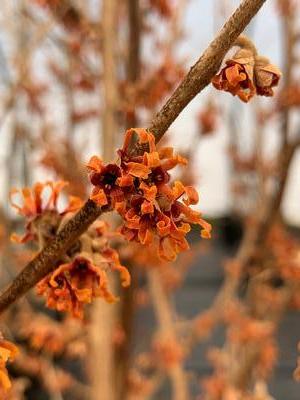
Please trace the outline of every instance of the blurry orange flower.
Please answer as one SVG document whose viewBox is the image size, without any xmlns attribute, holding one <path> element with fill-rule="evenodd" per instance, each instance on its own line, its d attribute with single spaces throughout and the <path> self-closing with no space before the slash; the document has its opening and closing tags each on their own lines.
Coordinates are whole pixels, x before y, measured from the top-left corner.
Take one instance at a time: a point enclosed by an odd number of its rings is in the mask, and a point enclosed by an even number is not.
<svg viewBox="0 0 300 400">
<path fill-rule="evenodd" d="M 260 348 L 260 349 L 257 361 L 256 371 L 255 371 L 258 376 L 265 379 L 269 376 L 273 369 L 277 360 L 278 354 L 278 349 L 276 345 L 274 340 L 271 339 L 273 338 L 269 338 L 269 339 L 263 342 Z"/>
<path fill-rule="evenodd" d="M 89 110 L 79 111 L 74 111 L 71 117 L 73 122 L 73 123 L 77 123 L 77 124 L 86 122 L 90 120 L 99 116 L 99 110 L 97 109 L 87 109 Z"/>
<path fill-rule="evenodd" d="M 202 379 L 202 384 L 203 388 L 210 398 L 214 400 L 221 400 L 228 384 L 223 376 L 219 376 L 216 375 Z"/>
<path fill-rule="evenodd" d="M 184 351 L 182 347 L 175 339 L 169 338 L 162 338 L 157 340 L 153 343 L 153 347 L 154 353 L 161 367 L 166 369 L 170 368 L 176 364 L 181 363 L 184 358 Z"/>
<path fill-rule="evenodd" d="M 206 311 L 196 318 L 194 322 L 194 329 L 198 340 L 199 339 L 203 339 L 208 337 L 217 323 L 217 320 L 215 316 L 212 312 L 208 311 Z"/>
<path fill-rule="evenodd" d="M 277 0 L 277 6 L 279 11 L 282 15 L 287 17 L 292 15 L 296 10 L 297 4 L 297 0 Z"/>
<path fill-rule="evenodd" d="M 261 321 L 253 319 L 246 317 L 241 317 L 239 322 L 237 321 L 229 327 L 228 332 L 228 336 L 230 341 L 236 343 L 247 343 L 252 341 L 256 342 L 263 341 L 267 339 L 271 336 L 274 331 L 274 327 L 272 323 L 267 321 Z"/>
<path fill-rule="evenodd" d="M 10 342 L 5 340 L 2 338 L 0 338 L 0 389 L 8 390 L 11 386 L 11 383 L 7 372 L 6 365 L 7 361 L 12 360 L 13 360 L 18 353 L 18 349 L 15 345 Z"/>
<path fill-rule="evenodd" d="M 44 315 L 36 315 L 33 320 L 31 315 L 22 322 L 19 330 L 19 334 L 22 339 L 27 339 L 29 343 L 32 348 L 38 351 L 42 350 L 52 355 L 56 355 L 62 353 L 65 347 L 66 343 L 66 339 L 64 329 L 59 323 L 49 318 Z"/>
<path fill-rule="evenodd" d="M 172 8 L 170 0 L 149 0 L 150 2 L 151 7 L 155 8 L 159 13 L 161 16 L 167 18 L 171 17 L 172 13 Z"/>
<path fill-rule="evenodd" d="M 42 224 L 42 215 L 46 223 L 43 225 L 48 225 L 49 234 L 51 234 L 51 226 L 57 225 L 60 216 L 62 216 L 68 213 L 77 211 L 81 207 L 82 202 L 78 197 L 70 196 L 69 199 L 69 203 L 62 212 L 58 212 L 57 205 L 58 197 L 63 189 L 68 183 L 64 181 L 59 181 L 55 182 L 49 181 L 45 183 L 36 183 L 31 190 L 31 188 L 26 187 L 21 190 L 16 189 L 12 189 L 10 193 L 10 200 L 12 207 L 16 209 L 18 213 L 27 218 L 26 230 L 25 234 L 21 237 L 13 233 L 11 237 L 11 240 L 18 243 L 24 243 L 30 240 L 36 239 L 37 235 L 37 228 L 33 225 L 38 224 Z M 19 194 L 22 197 L 23 205 L 18 205 L 14 200 L 15 196 Z"/>
<path fill-rule="evenodd" d="M 128 374 L 128 384 L 129 394 L 133 396 L 148 396 L 151 391 L 153 384 L 147 377 L 142 375 L 139 371 L 135 369 L 131 369 Z"/>
<path fill-rule="evenodd" d="M 11 189 L 10 196 L 12 207 L 14 207 L 20 215 L 27 217 L 34 217 L 46 210 L 56 209 L 58 196 L 61 191 L 68 183 L 63 181 L 56 182 L 50 182 L 42 183 L 39 182 L 34 185 L 33 189 L 26 187 L 21 190 L 15 189 Z M 12 201 L 12 197 L 19 193 L 23 196 L 23 206 L 18 205 Z M 46 201 L 47 202 L 43 202 L 42 194 L 46 188 L 50 188 L 50 195 Z"/>
<path fill-rule="evenodd" d="M 209 101 L 200 111 L 198 114 L 199 133 L 203 135 L 208 135 L 212 133 L 216 130 L 217 126 L 217 116 L 218 110 L 216 106 L 213 102 Z"/>
<path fill-rule="evenodd" d="M 287 107 L 299 107 L 300 103 L 300 85 L 295 82 L 289 86 L 284 88 L 281 92 L 278 101 L 278 105 L 279 109 Z"/>
</svg>

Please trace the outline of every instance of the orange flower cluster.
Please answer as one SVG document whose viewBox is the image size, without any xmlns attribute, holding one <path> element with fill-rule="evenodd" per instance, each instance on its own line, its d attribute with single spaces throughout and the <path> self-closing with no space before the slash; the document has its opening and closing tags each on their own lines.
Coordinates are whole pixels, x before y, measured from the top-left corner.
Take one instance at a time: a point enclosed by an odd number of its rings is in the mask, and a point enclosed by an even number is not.
<svg viewBox="0 0 300 400">
<path fill-rule="evenodd" d="M 128 270 L 121 265 L 117 252 L 110 247 L 108 241 L 108 225 L 102 221 L 98 221 L 91 226 L 89 230 L 80 237 L 74 248 L 69 250 L 62 260 L 57 264 L 58 268 L 37 284 L 38 294 L 47 297 L 47 307 L 61 311 L 70 312 L 74 317 L 83 318 L 84 305 L 91 303 L 93 298 L 100 297 L 111 303 L 118 299 L 109 291 L 107 271 L 119 271 L 123 287 L 130 285 L 130 276 Z M 11 239 L 20 243 L 32 240 L 38 242 L 39 246 L 43 246 L 48 239 L 54 236 L 69 217 L 69 213 L 76 212 L 82 203 L 80 199 L 70 196 L 68 205 L 62 212 L 58 212 L 57 203 L 58 197 L 67 182 L 48 182 L 44 184 L 38 182 L 32 189 L 24 188 L 21 192 L 24 201 L 22 206 L 12 203 L 13 207 L 17 209 L 18 213 L 24 216 L 28 219 L 26 227 L 26 234 L 20 238 L 14 234 Z M 50 188 L 50 193 L 45 200 L 44 191 Z M 12 196 L 19 192 L 14 189 L 11 194 Z"/>
<path fill-rule="evenodd" d="M 154 111 L 162 101 L 175 87 L 184 76 L 184 68 L 167 53 L 158 65 L 156 64 L 154 69 L 135 84 L 125 81 L 121 82 L 120 89 L 123 102 L 121 110 L 124 111 L 127 118 L 135 115 L 138 109 L 140 108 Z"/>
<path fill-rule="evenodd" d="M 267 321 L 261 321 L 248 317 L 242 317 L 240 316 L 235 322 L 231 324 L 228 330 L 228 336 L 230 341 L 234 343 L 245 344 L 251 342 L 256 342 L 260 341 L 264 342 L 272 335 L 274 331 L 274 327 L 272 323 Z"/>
<path fill-rule="evenodd" d="M 155 144 L 155 137 L 144 129 L 131 129 L 126 132 L 124 147 L 118 151 L 120 159 L 120 164 L 105 164 L 96 156 L 92 157 L 88 165 L 91 183 L 95 185 L 90 198 L 100 206 L 112 207 L 119 213 L 124 221 L 120 230 L 123 236 L 130 241 L 134 241 L 147 245 L 154 244 L 161 259 L 174 260 L 179 252 L 186 250 L 190 247 L 185 237 L 191 228 L 190 224 L 198 224 L 201 228 L 201 236 L 208 239 L 211 234 L 211 225 L 202 219 L 200 213 L 191 209 L 190 205 L 198 204 L 198 194 L 192 186 L 185 186 L 178 180 L 171 187 L 169 170 L 180 164 L 185 166 L 188 161 L 179 155 L 174 155 L 173 149 L 169 147 L 158 150 Z M 136 135 L 140 146 L 149 145 L 149 152 L 145 151 L 143 156 L 130 155 L 128 151 L 129 145 Z"/>
<path fill-rule="evenodd" d="M 6 391 L 11 388 L 11 383 L 7 373 L 6 364 L 9 360 L 13 360 L 18 353 L 18 349 L 14 344 L 10 342 L 5 340 L 1 337 L 0 340 L 0 391 L 2 388 L 5 392 Z"/>
<path fill-rule="evenodd" d="M 126 287 L 130 285 L 130 276 L 128 270 L 120 264 L 119 256 L 116 251 L 109 247 L 107 236 L 107 226 L 102 220 L 93 225 L 86 233 L 81 236 L 80 241 L 79 251 L 72 255 L 72 261 L 62 264 L 52 273 L 43 279 L 37 286 L 38 294 L 47 297 L 47 307 L 60 311 L 69 312 L 76 318 L 83 318 L 84 314 L 84 306 L 91 303 L 94 298 L 102 298 L 109 303 L 115 302 L 119 299 L 111 293 L 108 286 L 107 270 L 116 271 L 120 272 L 122 286 Z"/>
<path fill-rule="evenodd" d="M 61 212 L 58 211 L 57 204 L 58 198 L 62 190 L 68 183 L 63 181 L 53 182 L 50 181 L 45 183 L 36 183 L 32 189 L 26 187 L 21 190 L 16 189 L 12 189 L 10 193 L 10 199 L 12 207 L 16 209 L 18 213 L 27 219 L 26 229 L 26 233 L 21 237 L 15 234 L 11 236 L 12 241 L 19 243 L 25 243 L 31 240 L 38 240 L 39 229 L 44 221 L 48 222 L 46 227 L 44 228 L 50 232 L 43 232 L 48 236 L 54 235 L 58 227 L 59 219 L 67 213 L 76 211 L 81 207 L 82 202 L 78 197 L 70 196 L 68 206 Z M 19 193 L 23 199 L 23 205 L 21 206 L 13 201 L 13 197 Z"/>
<path fill-rule="evenodd" d="M 227 60 L 225 66 L 220 73 L 213 77 L 212 83 L 216 89 L 230 92 L 233 96 L 237 95 L 243 102 L 248 102 L 254 95 L 269 96 L 273 96 L 273 87 L 277 86 L 281 76 L 281 72 L 275 65 L 271 64 L 267 58 L 257 55 L 250 49 L 242 48 L 230 59 Z"/>
<path fill-rule="evenodd" d="M 152 391 L 153 391 L 153 387 L 155 387 L 155 382 L 151 381 L 148 377 L 142 374 L 139 370 L 135 369 L 130 369 L 128 375 L 128 384 L 129 394 L 131 395 L 130 398 L 146 398 L 150 396 Z"/>
<path fill-rule="evenodd" d="M 295 285 L 300 283 L 300 266 L 299 245 L 297 241 L 292 236 L 289 232 L 286 231 L 284 227 L 278 225 L 274 226 L 270 233 L 268 240 L 269 244 L 272 244 L 273 251 L 276 258 L 276 264 L 277 270 L 281 279 L 290 283 L 291 284 Z"/>
<path fill-rule="evenodd" d="M 64 28 L 70 31 L 75 31 L 80 29 L 82 24 L 82 17 L 77 8 L 75 8 L 73 4 L 67 0 L 31 0 L 35 3 L 42 7 L 50 10 L 54 15 L 62 24 Z"/>
<path fill-rule="evenodd" d="M 183 348 L 175 339 L 170 337 L 162 338 L 156 340 L 153 344 L 154 355 L 156 360 L 158 360 L 158 365 L 165 369 L 172 368 L 174 365 L 179 364 L 183 361 L 185 355 Z"/>
<path fill-rule="evenodd" d="M 198 123 L 199 129 L 199 133 L 202 135 L 210 135 L 216 130 L 217 126 L 218 113 L 218 109 L 215 104 L 211 101 L 208 101 L 200 111 L 197 116 Z"/>
<path fill-rule="evenodd" d="M 295 107 L 299 107 L 300 103 L 300 85 L 295 82 L 293 84 L 283 89 L 280 94 L 278 101 L 278 106 L 279 110 L 283 109 L 284 108 Z"/>
<path fill-rule="evenodd" d="M 30 347 L 36 351 L 43 351 L 53 356 L 61 354 L 65 348 L 67 338 L 65 326 L 42 314 L 40 315 L 35 314 L 33 318 L 32 312 L 21 316 L 21 320 L 23 318 L 18 329 L 18 334 L 22 340 L 27 340 Z"/>
<path fill-rule="evenodd" d="M 150 4 L 151 7 L 157 10 L 157 11 L 161 16 L 165 18 L 169 18 L 172 16 L 173 10 L 170 0 L 149 0 Z"/>
<path fill-rule="evenodd" d="M 209 310 L 202 313 L 202 314 L 195 318 L 193 326 L 194 331 L 196 336 L 198 340 L 202 340 L 208 338 L 210 334 L 211 334 L 217 323 L 218 322 L 216 317 L 213 312 Z"/>
<path fill-rule="evenodd" d="M 287 17 L 291 17 L 296 11 L 297 4 L 297 0 L 277 0 L 277 6 L 279 13 L 283 16 Z"/>
</svg>

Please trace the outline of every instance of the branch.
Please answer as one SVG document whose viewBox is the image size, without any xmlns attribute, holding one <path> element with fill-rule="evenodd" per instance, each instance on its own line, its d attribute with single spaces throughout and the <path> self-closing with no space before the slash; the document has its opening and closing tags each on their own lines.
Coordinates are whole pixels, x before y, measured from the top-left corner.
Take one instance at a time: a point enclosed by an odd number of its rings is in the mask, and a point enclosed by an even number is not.
<svg viewBox="0 0 300 400">
<path fill-rule="evenodd" d="M 131 278 L 131 285 L 123 294 L 120 305 L 120 319 L 122 328 L 125 334 L 125 340 L 119 347 L 116 352 L 116 364 L 118 368 L 117 375 L 119 391 L 118 392 L 118 399 L 128 400 L 129 396 L 128 385 L 128 372 L 130 371 L 133 340 L 133 333 L 135 310 L 135 295 L 138 285 L 138 278 L 136 268 L 130 268 Z M 127 73 L 127 78 L 128 82 L 134 85 L 140 80 L 141 61 L 141 28 L 143 17 L 140 8 L 140 0 L 127 0 L 128 36 Z M 126 117 L 126 128 L 138 125 L 136 113 L 133 113 L 128 113 Z"/>
<path fill-rule="evenodd" d="M 208 85 L 220 66 L 224 57 L 232 45 L 262 6 L 266 0 L 244 0 L 226 23 L 215 39 L 211 43 L 166 103 L 153 119 L 148 128 L 155 136 L 157 143 L 172 123 L 195 96 Z M 42 278 L 56 268 L 56 263 L 62 255 L 101 214 L 103 210 L 90 200 L 88 200 L 83 207 L 64 227 L 61 231 L 20 273 L 14 280 L 10 286 L 4 291 L 0 297 L 0 313 L 22 296 L 30 289 L 36 285 Z"/>
<path fill-rule="evenodd" d="M 166 340 L 177 340 L 173 318 L 173 311 L 168 298 L 163 287 L 160 274 L 156 269 L 149 270 L 147 275 L 149 284 L 149 290 L 153 304 L 154 310 L 158 324 L 160 337 Z M 173 392 L 171 397 L 175 400 L 187 400 L 189 397 L 187 381 L 187 377 L 183 369 L 182 363 L 173 363 L 167 370 L 172 386 Z M 158 366 L 158 368 L 162 366 Z"/>
<path fill-rule="evenodd" d="M 191 69 L 170 98 L 155 117 L 150 125 L 149 129 L 155 136 L 158 142 L 172 123 L 195 96 L 205 88 L 210 83 L 211 79 L 217 72 L 227 52 L 229 51 L 233 44 L 265 2 L 267 0 L 244 0 L 225 24 L 214 40 L 210 44 L 201 57 Z"/>
<path fill-rule="evenodd" d="M 110 162 L 114 156 L 114 151 L 118 126 L 116 118 L 118 93 L 117 69 L 116 51 L 118 40 L 117 22 L 118 10 L 118 0 L 103 0 L 100 5 L 101 9 L 102 40 L 103 90 L 100 94 L 102 106 L 102 111 L 100 120 L 102 143 L 102 155 L 104 162 Z M 114 348 L 112 340 L 117 318 L 117 308 L 103 301 L 94 301 L 90 311 L 91 322 L 89 332 L 89 347 L 90 351 L 89 364 L 90 386 L 91 384 L 90 396 L 90 400 L 98 400 L 100 392 L 102 398 L 108 400 L 116 400 L 117 389 L 118 385 L 114 385 L 114 371 L 116 366 L 114 354 Z M 102 329 L 104 319 L 105 321 L 105 329 Z M 114 223 L 110 218 L 109 223 Z M 116 283 L 112 282 L 112 288 Z"/>
</svg>

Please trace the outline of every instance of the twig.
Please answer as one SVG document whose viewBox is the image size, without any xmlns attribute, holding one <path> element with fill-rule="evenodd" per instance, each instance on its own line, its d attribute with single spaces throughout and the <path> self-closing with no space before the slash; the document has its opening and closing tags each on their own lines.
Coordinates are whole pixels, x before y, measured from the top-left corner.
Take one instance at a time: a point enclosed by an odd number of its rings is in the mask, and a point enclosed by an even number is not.
<svg viewBox="0 0 300 400">
<path fill-rule="evenodd" d="M 120 305 L 120 315 L 121 325 L 125 335 L 125 340 L 119 347 L 116 352 L 116 363 L 118 367 L 117 375 L 119 390 L 117 395 L 119 400 L 127 400 L 129 395 L 128 390 L 128 373 L 130 369 L 131 359 L 132 354 L 131 350 L 133 337 L 133 331 L 135 308 L 135 295 L 138 285 L 137 268 L 130 268 L 131 278 L 131 285 L 123 294 Z M 129 83 L 133 85 L 137 83 L 140 77 L 141 62 L 140 59 L 141 33 L 142 15 L 140 11 L 140 0 L 127 0 L 128 36 L 129 37 L 127 61 L 127 79 Z M 126 128 L 138 125 L 136 113 L 129 113 L 126 117 Z"/>
<path fill-rule="evenodd" d="M 244 0 L 226 23 L 222 29 L 190 71 L 166 103 L 153 119 L 148 129 L 154 134 L 157 142 L 160 140 L 168 128 L 180 113 L 195 96 L 209 84 L 211 79 L 217 71 L 225 55 L 237 38 L 249 23 L 265 2 L 267 0 Z M 11 304 L 22 296 L 45 276 L 54 269 L 59 258 L 76 240 L 102 213 L 102 209 L 90 200 L 88 200 L 80 211 L 69 221 L 58 235 L 26 266 L 14 280 L 10 286 L 4 291 L 0 297 L 0 312 L 2 312 Z"/>
<path fill-rule="evenodd" d="M 97 300 L 93 304 L 91 310 L 91 325 L 89 330 L 90 348 L 91 355 L 89 365 L 91 388 L 90 400 L 98 400 L 100 392 L 102 398 L 108 400 L 116 400 L 118 385 L 114 385 L 116 364 L 114 358 L 114 348 L 112 340 L 117 318 L 117 308 L 105 302 Z M 103 99 L 103 111 L 101 114 L 101 120 L 102 156 L 105 162 L 109 162 L 114 156 L 115 139 L 117 131 L 116 111 L 117 89 L 118 84 L 116 71 L 117 67 L 116 56 L 117 30 L 117 13 L 118 9 L 117 0 L 102 0 L 101 5 L 102 47 L 103 80 L 102 84 L 103 90 L 100 95 Z M 104 319 L 106 324 L 105 329 L 102 329 Z M 113 286 L 117 283 L 112 282 Z"/>
<path fill-rule="evenodd" d="M 159 273 L 156 269 L 151 269 L 148 274 L 149 289 L 159 327 L 159 333 L 164 339 L 176 341 L 176 335 L 175 328 L 172 316 L 173 313 L 167 296 L 163 287 Z M 167 371 L 172 384 L 173 392 L 172 398 L 175 400 L 187 400 L 189 397 L 187 381 L 187 378 L 181 363 L 177 362 L 170 366 Z"/>
</svg>

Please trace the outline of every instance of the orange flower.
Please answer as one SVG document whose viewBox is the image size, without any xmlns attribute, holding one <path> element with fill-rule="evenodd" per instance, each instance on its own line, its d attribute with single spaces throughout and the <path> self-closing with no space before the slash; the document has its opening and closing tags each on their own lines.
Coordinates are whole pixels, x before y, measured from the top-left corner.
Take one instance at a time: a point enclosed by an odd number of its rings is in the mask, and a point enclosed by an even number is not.
<svg viewBox="0 0 300 400">
<path fill-rule="evenodd" d="M 202 135 L 207 135 L 211 134 L 216 130 L 217 126 L 218 109 L 217 108 L 215 104 L 211 101 L 210 101 L 206 103 L 203 109 L 201 109 L 197 116 L 198 123 L 199 127 L 199 133 Z"/>
<path fill-rule="evenodd" d="M 226 61 L 226 66 L 221 70 L 222 71 L 211 80 L 216 89 L 225 91 L 230 92 L 233 96 L 237 95 L 242 101 L 247 102 L 255 95 L 256 91 L 255 86 L 253 81 L 254 77 L 254 58 L 253 54 L 250 50 L 242 49 L 237 52 L 233 58 Z"/>
<path fill-rule="evenodd" d="M 12 189 L 10 193 L 10 198 L 12 206 L 17 209 L 18 213 L 26 217 L 34 217 L 39 214 L 46 210 L 51 210 L 56 209 L 57 205 L 58 196 L 62 190 L 68 183 L 64 181 L 59 181 L 55 182 L 49 181 L 45 183 L 38 182 L 34 185 L 32 189 L 26 187 L 21 190 L 16 189 Z M 21 207 L 12 201 L 12 197 L 20 191 L 23 197 L 23 206 Z M 50 188 L 50 195 L 44 201 L 42 196 L 46 188 Z"/>
<path fill-rule="evenodd" d="M 144 129 L 137 128 L 126 131 L 123 148 L 118 151 L 120 159 L 120 165 L 112 164 L 104 165 L 100 159 L 93 156 L 88 165 L 91 183 L 95 186 L 92 192 L 91 199 L 101 206 L 106 205 L 113 208 L 122 216 L 123 223 L 119 230 L 126 239 L 148 245 L 152 244 L 157 250 L 160 257 L 166 260 L 174 260 L 179 252 L 186 250 L 189 246 L 185 238 L 191 228 L 189 224 L 198 224 L 201 228 L 201 237 L 210 238 L 211 226 L 202 219 L 199 212 L 193 210 L 188 206 L 198 204 L 198 194 L 192 186 L 185 186 L 177 180 L 171 187 L 169 170 L 180 164 L 186 165 L 187 160 L 179 155 L 175 155 L 171 147 L 156 150 L 155 137 Z M 128 155 L 128 149 L 131 142 L 137 139 L 139 143 L 149 149 L 142 156 Z"/>
<path fill-rule="evenodd" d="M 254 72 L 255 74 L 255 79 L 257 94 L 264 96 L 273 96 L 274 93 L 272 88 L 278 85 L 280 79 L 282 75 L 280 71 L 276 66 L 271 64 L 267 58 L 259 56 L 261 57 L 256 57 Z"/>
<path fill-rule="evenodd" d="M 12 207 L 16 209 L 19 214 L 27 218 L 26 232 L 22 237 L 14 233 L 11 236 L 11 240 L 17 243 L 24 243 L 36 239 L 37 236 L 38 224 L 42 225 L 42 217 L 47 221 L 50 231 L 52 227 L 57 229 L 60 217 L 68 213 L 75 212 L 81 207 L 82 201 L 78 197 L 72 196 L 69 197 L 69 203 L 65 209 L 61 212 L 58 211 L 57 204 L 59 196 L 64 187 L 68 185 L 68 183 L 64 181 L 53 182 L 49 181 L 45 183 L 37 182 L 32 189 L 27 187 L 20 190 L 16 189 L 12 189 L 10 192 L 10 200 Z M 12 200 L 19 193 L 23 199 L 23 205 L 19 205 Z"/>
<path fill-rule="evenodd" d="M 272 338 L 268 338 L 270 339 L 264 341 L 261 345 L 257 361 L 256 374 L 261 377 L 265 379 L 269 376 L 273 369 L 276 363 L 278 356 L 278 350 L 277 346 L 275 342 Z"/>
<path fill-rule="evenodd" d="M 195 319 L 194 324 L 194 328 L 197 338 L 200 340 L 208 337 L 214 328 L 217 322 L 217 320 L 213 313 L 209 311 L 205 311 L 207 312 L 203 312 L 200 316 Z"/>
<path fill-rule="evenodd" d="M 274 327 L 272 323 L 267 321 L 261 321 L 245 317 L 241 317 L 239 321 L 235 321 L 235 322 L 228 330 L 228 336 L 230 341 L 236 343 L 243 343 L 256 342 L 256 343 L 260 342 L 264 342 L 272 335 L 274 331 Z"/>
<path fill-rule="evenodd" d="M 12 360 L 13 360 L 18 353 L 18 348 L 12 343 L 3 339 L 4 338 L 0 338 L 0 389 L 2 389 L 6 391 L 11 388 L 11 383 L 7 372 L 6 365 L 7 361 Z"/>
<path fill-rule="evenodd" d="M 226 61 L 226 65 L 219 74 L 213 77 L 212 83 L 216 89 L 230 92 L 233 96 L 238 95 L 241 100 L 247 103 L 255 94 L 263 96 L 273 96 L 273 87 L 277 86 L 281 76 L 281 72 L 276 66 L 271 64 L 267 58 L 257 55 L 254 47 L 248 39 L 241 38 L 245 44 L 250 42 L 250 48 L 242 48 L 235 54 L 233 58 Z"/>
<path fill-rule="evenodd" d="M 45 278 L 37 285 L 38 293 L 47 297 L 47 306 L 61 311 L 71 312 L 74 317 L 83 318 L 83 308 L 85 304 L 91 303 L 93 298 L 101 297 L 109 303 L 117 302 L 117 298 L 109 291 L 106 271 L 98 266 L 94 265 L 87 255 L 77 255 L 71 263 L 63 264 L 52 273 Z M 112 269 L 120 272 L 122 280 L 123 286 L 128 286 L 130 283 L 130 277 L 126 268 L 120 265 L 117 253 L 110 248 L 102 253 L 103 259 L 103 263 L 107 263 L 112 265 Z"/>
<path fill-rule="evenodd" d="M 154 341 L 153 345 L 154 355 L 158 360 L 161 367 L 166 369 L 171 368 L 175 365 L 179 364 L 183 361 L 184 357 L 184 351 L 181 345 L 174 339 L 170 337 L 164 337 L 166 338 L 161 338 Z"/>
<path fill-rule="evenodd" d="M 277 0 L 277 4 L 278 10 L 282 15 L 286 17 L 290 17 L 295 13 L 297 5 L 297 0 Z"/>
<path fill-rule="evenodd" d="M 41 351 L 46 352 L 52 355 L 57 355 L 63 352 L 67 340 L 64 329 L 59 323 L 51 318 L 47 317 L 43 314 L 35 315 L 35 318 L 32 318 L 32 314 L 27 313 L 29 314 L 25 314 L 24 323 L 23 320 L 20 329 L 18 333 L 22 339 L 28 340 L 30 346 L 37 351 Z"/>
<path fill-rule="evenodd" d="M 173 12 L 172 7 L 170 0 L 150 0 L 150 3 L 151 7 L 152 7 L 157 10 L 157 11 L 161 16 L 165 18 L 169 18 L 171 17 Z"/>
</svg>

